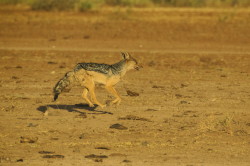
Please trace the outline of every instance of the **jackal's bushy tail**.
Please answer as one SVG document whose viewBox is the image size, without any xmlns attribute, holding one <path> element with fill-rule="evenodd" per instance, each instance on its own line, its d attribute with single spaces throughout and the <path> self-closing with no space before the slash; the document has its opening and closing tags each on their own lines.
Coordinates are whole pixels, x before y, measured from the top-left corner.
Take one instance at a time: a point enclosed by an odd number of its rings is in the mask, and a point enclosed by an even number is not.
<svg viewBox="0 0 250 166">
<path fill-rule="evenodd" d="M 65 92 L 69 92 L 72 86 L 72 83 L 76 82 L 75 81 L 75 76 L 74 78 L 75 72 L 73 71 L 69 71 L 71 72 L 67 72 L 63 78 L 59 80 L 53 89 L 54 97 L 54 101 L 56 101 L 60 93 Z"/>
</svg>

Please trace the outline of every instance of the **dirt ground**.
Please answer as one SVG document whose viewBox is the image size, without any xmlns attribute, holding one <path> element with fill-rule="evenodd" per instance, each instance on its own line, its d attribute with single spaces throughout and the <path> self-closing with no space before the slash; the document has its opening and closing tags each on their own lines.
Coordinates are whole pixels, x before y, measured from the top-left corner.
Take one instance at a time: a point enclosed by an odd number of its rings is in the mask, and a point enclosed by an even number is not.
<svg viewBox="0 0 250 166">
<path fill-rule="evenodd" d="M 89 165 L 105 165 L 109 166 L 124 165 L 183 165 L 187 166 L 210 165 L 250 165 L 250 13 L 250 9 L 164 9 L 160 8 L 144 9 L 128 9 L 110 8 L 86 13 L 64 12 L 34 12 L 21 7 L 0 7 L 0 153 L 0 165 Z M 103 109 L 99 107 L 89 108 L 81 97 L 82 87 L 75 87 L 71 92 L 60 95 L 58 101 L 53 102 L 52 89 L 58 80 L 68 71 L 72 70 L 76 63 L 83 62 L 94 62 L 111 64 L 121 60 L 120 51 L 129 51 L 143 66 L 142 70 L 129 72 L 116 87 L 123 99 L 119 106 L 110 105 Z M 113 99 L 102 86 L 96 86 L 97 98 L 103 103 L 108 102 Z M 126 91 L 139 93 L 135 97 Z"/>
</svg>

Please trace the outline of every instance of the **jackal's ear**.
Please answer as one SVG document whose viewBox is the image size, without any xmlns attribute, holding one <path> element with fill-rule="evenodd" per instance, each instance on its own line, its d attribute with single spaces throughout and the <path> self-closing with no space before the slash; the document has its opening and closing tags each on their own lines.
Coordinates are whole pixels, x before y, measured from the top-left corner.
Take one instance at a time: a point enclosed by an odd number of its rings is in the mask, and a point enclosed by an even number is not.
<svg viewBox="0 0 250 166">
<path fill-rule="evenodd" d="M 125 59 L 130 59 L 130 54 L 126 52 L 121 52 L 122 57 Z"/>
</svg>

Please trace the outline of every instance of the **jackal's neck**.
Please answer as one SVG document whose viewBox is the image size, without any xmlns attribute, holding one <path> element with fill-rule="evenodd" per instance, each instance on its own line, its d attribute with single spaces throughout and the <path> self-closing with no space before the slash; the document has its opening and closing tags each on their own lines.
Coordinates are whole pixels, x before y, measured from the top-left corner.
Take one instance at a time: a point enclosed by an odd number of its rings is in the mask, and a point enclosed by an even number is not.
<svg viewBox="0 0 250 166">
<path fill-rule="evenodd" d="M 124 60 L 126 59 L 122 60 L 116 63 L 111 65 L 111 69 L 113 74 L 118 75 L 119 75 L 123 76 L 126 72 L 126 60 Z"/>
</svg>

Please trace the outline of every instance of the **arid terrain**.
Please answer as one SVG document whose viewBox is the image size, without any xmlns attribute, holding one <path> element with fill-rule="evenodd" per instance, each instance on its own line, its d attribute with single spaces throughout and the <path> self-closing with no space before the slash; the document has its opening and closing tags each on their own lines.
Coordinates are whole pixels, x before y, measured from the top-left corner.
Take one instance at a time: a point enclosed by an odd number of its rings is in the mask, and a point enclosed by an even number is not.
<svg viewBox="0 0 250 166">
<path fill-rule="evenodd" d="M 94 165 L 113 166 L 121 165 L 134 166 L 182 165 L 187 166 L 216 165 L 250 165 L 250 30 L 250 9 L 181 9 L 177 8 L 171 9 L 158 8 L 144 9 L 135 9 L 109 8 L 85 13 L 69 12 L 37 12 L 18 7 L 0 7 L 0 161 L 0 165 L 22 165 L 29 166 L 52 165 L 83 165 L 90 166 Z M 79 62 L 93 62 L 111 64 L 121 60 L 120 51 L 129 51 L 144 67 L 139 71 L 129 71 L 116 87 L 122 98 L 122 103 L 118 106 L 109 105 L 103 109 L 99 107 L 89 108 L 81 96 L 83 88 L 75 87 L 71 92 L 61 94 L 56 102 L 52 102 L 53 97 L 52 90 L 57 81 L 61 78 Z M 108 103 L 114 98 L 107 93 L 103 86 L 97 85 L 96 90 L 97 98 L 103 103 Z"/>
</svg>

